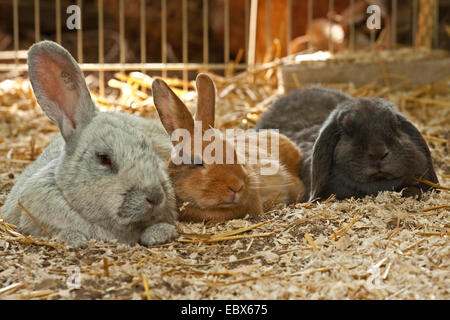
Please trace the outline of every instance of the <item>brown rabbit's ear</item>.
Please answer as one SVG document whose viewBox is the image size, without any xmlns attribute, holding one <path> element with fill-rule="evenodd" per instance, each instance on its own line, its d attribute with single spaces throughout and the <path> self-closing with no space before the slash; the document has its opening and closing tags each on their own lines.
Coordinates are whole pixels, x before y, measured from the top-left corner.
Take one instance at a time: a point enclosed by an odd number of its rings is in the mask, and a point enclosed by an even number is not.
<svg viewBox="0 0 450 320">
<path fill-rule="evenodd" d="M 215 93 L 216 89 L 213 81 L 208 75 L 204 73 L 199 73 L 196 79 L 196 84 L 198 97 L 198 101 L 197 110 L 195 118 L 196 121 L 202 121 L 202 127 L 205 129 L 214 127 L 215 111 Z"/>
<path fill-rule="evenodd" d="M 191 114 L 185 105 L 162 79 L 155 79 L 152 84 L 152 90 L 154 102 L 159 116 L 162 123 L 169 135 L 171 135 L 174 130 L 179 129 L 186 129 L 190 132 L 193 132 L 194 128 L 194 121 Z"/>
</svg>

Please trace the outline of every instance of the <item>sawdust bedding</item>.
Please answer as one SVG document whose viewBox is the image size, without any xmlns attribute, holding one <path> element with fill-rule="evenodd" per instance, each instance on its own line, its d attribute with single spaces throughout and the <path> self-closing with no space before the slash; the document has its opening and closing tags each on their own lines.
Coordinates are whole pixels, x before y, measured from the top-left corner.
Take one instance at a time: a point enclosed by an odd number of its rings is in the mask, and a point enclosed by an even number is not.
<svg viewBox="0 0 450 320">
<path fill-rule="evenodd" d="M 260 217 L 235 220 L 215 225 L 200 223 L 177 223 L 181 238 L 165 245 L 149 247 L 91 241 L 87 248 L 75 250 L 56 240 L 22 235 L 14 227 L 0 220 L 0 299 L 449 299 L 450 281 L 449 211 L 450 197 L 447 187 L 450 182 L 449 130 L 450 116 L 450 88 L 446 82 L 419 88 L 385 88 L 373 84 L 357 89 L 347 86 L 343 89 L 356 96 L 379 95 L 391 100 L 417 125 L 428 141 L 442 189 L 424 195 L 422 201 L 400 197 L 399 193 L 388 192 L 358 200 L 336 201 L 332 199 L 324 203 L 308 203 L 274 208 Z M 23 168 L 35 159 L 58 130 L 43 114 L 35 102 L 28 82 L 21 77 L 0 82 L 0 207 Z M 231 80 L 215 77 L 219 92 L 217 108 L 217 127 L 251 127 L 260 115 L 280 93 L 276 91 L 273 73 L 265 70 L 263 76 L 266 81 L 261 85 L 254 79 L 235 78 Z M 146 79 L 135 73 L 135 83 L 122 75 L 108 84 L 122 90 L 119 96 L 102 99 L 95 97 L 100 108 L 132 112 L 147 116 L 154 116 L 151 99 L 146 90 L 137 89 Z M 79 289 L 69 287 L 74 266 L 80 269 L 81 285 Z M 182 96 L 191 106 L 196 97 L 191 92 Z"/>
</svg>

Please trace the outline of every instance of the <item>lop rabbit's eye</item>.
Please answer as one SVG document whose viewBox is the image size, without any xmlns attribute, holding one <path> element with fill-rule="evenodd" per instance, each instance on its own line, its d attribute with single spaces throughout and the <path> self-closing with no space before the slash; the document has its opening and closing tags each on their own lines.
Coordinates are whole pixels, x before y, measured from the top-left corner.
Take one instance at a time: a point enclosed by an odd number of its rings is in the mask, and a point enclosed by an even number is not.
<svg viewBox="0 0 450 320">
<path fill-rule="evenodd" d="M 101 165 L 110 169 L 111 171 L 116 172 L 116 170 L 111 158 L 109 154 L 100 152 L 96 154 L 98 160 Z"/>
<path fill-rule="evenodd" d="M 395 118 L 390 121 L 391 126 L 391 130 L 392 129 L 394 133 L 399 133 L 399 126 L 398 122 Z"/>
<path fill-rule="evenodd" d="M 352 137 L 354 136 L 356 129 L 356 124 L 350 119 L 346 118 L 342 123 L 342 127 L 343 131 L 347 136 Z"/>
</svg>

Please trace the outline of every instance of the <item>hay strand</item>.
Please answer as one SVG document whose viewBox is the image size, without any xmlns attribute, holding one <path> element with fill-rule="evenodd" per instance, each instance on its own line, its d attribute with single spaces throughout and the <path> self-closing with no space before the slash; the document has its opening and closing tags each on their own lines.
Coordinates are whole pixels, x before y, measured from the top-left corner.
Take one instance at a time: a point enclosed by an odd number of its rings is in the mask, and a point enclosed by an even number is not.
<svg viewBox="0 0 450 320">
<path fill-rule="evenodd" d="M 148 300 L 151 300 L 151 298 L 150 294 L 148 281 L 146 277 L 144 276 L 143 275 L 142 280 L 146 296 L 147 301 Z"/>
<path fill-rule="evenodd" d="M 270 221 L 265 221 L 246 227 L 240 228 L 233 230 L 217 234 L 201 234 L 185 233 L 181 232 L 181 234 L 191 239 L 178 239 L 179 242 L 185 242 L 189 243 L 198 242 L 216 242 L 241 239 L 256 237 L 260 237 L 269 236 L 272 234 L 259 234 L 243 236 L 237 236 L 237 235 L 260 227 L 270 222 Z"/>
<path fill-rule="evenodd" d="M 350 229 L 359 217 L 358 214 L 355 214 L 354 216 L 348 224 L 342 228 L 337 232 L 334 232 L 334 235 L 331 237 L 334 237 L 334 240 L 338 240 L 336 239 L 341 236 L 349 230 L 351 230 Z"/>
<path fill-rule="evenodd" d="M 34 221 L 46 234 L 49 239 L 51 238 L 51 236 L 47 229 L 41 224 L 37 218 L 32 215 L 30 211 L 24 207 L 20 201 L 18 201 L 18 206 Z"/>
<path fill-rule="evenodd" d="M 449 187 L 445 187 L 439 184 L 434 183 L 428 180 L 420 178 L 416 178 L 416 180 L 420 182 L 428 185 L 433 187 L 437 189 L 443 190 L 444 192 L 449 193 L 450 188 Z"/>
<path fill-rule="evenodd" d="M 441 209 L 450 209 L 450 205 L 439 205 L 441 206 L 436 206 L 424 209 L 422 211 L 416 212 L 412 212 L 408 214 L 410 215 L 414 215 L 435 214 L 439 214 L 442 212 L 430 213 L 428 212 Z"/>
<path fill-rule="evenodd" d="M 274 235 L 274 231 L 269 233 L 259 233 L 247 235 L 239 235 L 223 237 L 213 237 L 205 239 L 177 239 L 178 242 L 191 243 L 197 243 L 201 242 L 208 243 L 223 242 L 232 240 L 247 239 L 255 238 L 260 237 L 269 237 L 273 235 Z"/>
<path fill-rule="evenodd" d="M 304 236 L 307 241 L 311 246 L 313 250 L 319 250 L 314 242 L 312 238 L 309 234 L 310 233 L 305 233 L 305 235 Z"/>
<path fill-rule="evenodd" d="M 22 282 L 17 282 L 19 283 L 15 283 L 0 289 L 0 295 L 16 290 L 24 286 Z"/>
</svg>

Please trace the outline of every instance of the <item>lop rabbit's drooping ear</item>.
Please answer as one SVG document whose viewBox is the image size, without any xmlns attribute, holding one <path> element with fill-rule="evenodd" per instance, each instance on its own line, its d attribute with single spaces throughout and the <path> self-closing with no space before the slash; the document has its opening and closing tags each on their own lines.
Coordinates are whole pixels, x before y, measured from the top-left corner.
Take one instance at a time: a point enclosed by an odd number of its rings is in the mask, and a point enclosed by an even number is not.
<svg viewBox="0 0 450 320">
<path fill-rule="evenodd" d="M 400 129 L 408 136 L 409 136 L 414 143 L 417 147 L 419 151 L 425 155 L 427 163 L 427 171 L 422 173 L 424 176 L 416 178 L 423 178 L 430 181 L 434 182 L 438 181 L 438 179 L 433 166 L 432 161 L 431 154 L 426 142 L 421 134 L 416 127 L 401 114 L 397 114 L 397 119 L 400 124 Z M 421 187 L 426 190 L 427 190 L 431 187 L 421 183 Z"/>
<path fill-rule="evenodd" d="M 60 130 L 62 135 L 67 142 L 75 130 L 87 124 L 91 118 L 95 115 L 96 109 L 86 85 L 83 73 L 76 62 L 67 50 L 53 42 L 49 41 L 43 41 L 33 45 L 29 50 L 28 59 L 29 76 L 37 101 L 48 117 L 56 123 Z"/>
<path fill-rule="evenodd" d="M 318 137 L 314 144 L 313 148 L 311 180 L 311 195 L 310 200 L 322 197 L 324 192 L 332 170 L 334 150 L 339 139 L 339 134 L 336 122 L 331 116 L 321 129 Z"/>
</svg>

